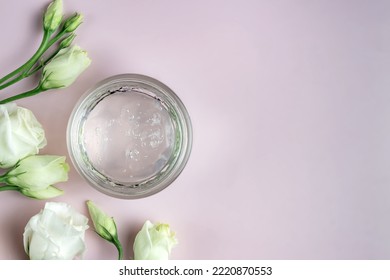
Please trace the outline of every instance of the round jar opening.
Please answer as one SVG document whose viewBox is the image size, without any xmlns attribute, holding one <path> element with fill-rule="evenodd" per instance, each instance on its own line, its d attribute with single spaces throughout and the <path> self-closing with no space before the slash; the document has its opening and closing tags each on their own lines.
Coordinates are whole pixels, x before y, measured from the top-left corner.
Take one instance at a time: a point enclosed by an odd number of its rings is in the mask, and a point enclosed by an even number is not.
<svg viewBox="0 0 390 280">
<path fill-rule="evenodd" d="M 96 189 L 108 195 L 120 198 L 139 198 L 148 196 L 158 192 L 165 188 L 174 181 L 181 172 L 188 161 L 192 145 L 192 129 L 188 113 L 182 102 L 170 88 L 155 79 L 146 76 L 134 74 L 125 74 L 109 78 L 101 82 L 84 94 L 73 111 L 68 125 L 67 140 L 69 153 L 72 161 L 78 172 Z"/>
<path fill-rule="evenodd" d="M 122 184 L 136 184 L 148 179 L 159 173 L 168 162 L 172 154 L 174 146 L 174 128 L 169 113 L 160 101 L 148 95 L 132 90 L 124 92 L 115 92 L 101 100 L 88 115 L 85 121 L 83 143 L 86 153 L 92 165 L 97 171 L 111 179 Z"/>
</svg>

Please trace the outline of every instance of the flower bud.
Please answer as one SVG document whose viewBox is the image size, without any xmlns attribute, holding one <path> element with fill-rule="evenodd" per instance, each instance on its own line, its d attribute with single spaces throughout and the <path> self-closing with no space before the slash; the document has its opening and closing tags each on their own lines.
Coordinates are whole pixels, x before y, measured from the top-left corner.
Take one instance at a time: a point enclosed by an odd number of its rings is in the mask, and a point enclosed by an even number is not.
<svg viewBox="0 0 390 280">
<path fill-rule="evenodd" d="M 60 25 L 62 20 L 63 14 L 62 0 L 55 0 L 51 3 L 50 3 L 44 15 L 43 21 L 43 25 L 45 30 L 50 32 L 54 32 Z"/>
<path fill-rule="evenodd" d="M 15 167 L 5 174 L 5 182 L 10 185 L 18 187 L 21 193 L 29 197 L 39 199 L 45 199 L 54 197 L 63 194 L 62 190 L 56 188 L 52 185 L 60 182 L 64 182 L 68 180 L 69 165 L 65 161 L 65 156 L 39 155 L 33 155 L 35 156 L 30 156 L 23 159 L 18 162 Z"/>
<path fill-rule="evenodd" d="M 113 218 L 108 216 L 102 211 L 91 201 L 87 201 L 87 205 L 88 209 L 90 215 L 96 232 L 104 239 L 111 242 L 115 239 L 117 239 L 117 230 L 115 222 Z"/>
<path fill-rule="evenodd" d="M 65 27 L 63 27 L 66 32 L 72 32 L 77 29 L 77 27 L 81 24 L 83 19 L 83 15 L 78 13 L 76 13 L 73 15 L 65 21 L 64 26 Z"/>
<path fill-rule="evenodd" d="M 174 232 L 171 232 L 170 228 L 168 224 L 153 224 L 149 221 L 146 221 L 141 231 L 137 234 L 133 245 L 134 255 L 134 260 L 167 260 L 170 254 L 173 247 L 178 243 Z"/>
<path fill-rule="evenodd" d="M 93 223 L 96 233 L 102 238 L 106 240 L 115 245 L 118 251 L 118 259 L 123 259 L 123 249 L 118 237 L 117 228 L 115 222 L 113 218 L 107 215 L 101 210 L 91 201 L 87 201 L 87 205 L 89 213 Z"/>
<path fill-rule="evenodd" d="M 72 33 L 71 34 L 61 41 L 59 48 L 62 49 L 67 48 L 71 45 L 73 41 L 76 36 L 76 34 Z"/>
<path fill-rule="evenodd" d="M 44 90 L 67 87 L 72 84 L 83 71 L 90 65 L 91 61 L 87 54 L 87 52 L 83 50 L 78 46 L 73 46 L 67 48 L 61 49 L 49 63 L 44 67 L 42 76 L 40 84 L 41 89 Z"/>
</svg>

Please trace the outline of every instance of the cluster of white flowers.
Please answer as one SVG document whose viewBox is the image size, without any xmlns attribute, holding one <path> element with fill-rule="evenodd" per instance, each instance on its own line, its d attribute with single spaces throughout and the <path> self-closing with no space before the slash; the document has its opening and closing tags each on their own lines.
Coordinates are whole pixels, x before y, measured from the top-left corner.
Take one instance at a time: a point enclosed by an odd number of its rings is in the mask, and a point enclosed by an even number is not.
<svg viewBox="0 0 390 280">
<path fill-rule="evenodd" d="M 133 245 L 134 260 L 167 260 L 173 247 L 178 243 L 174 232 L 171 231 L 169 225 L 159 223 L 153 224 L 148 219 L 136 236 Z M 96 233 L 104 239 L 114 244 L 118 250 L 118 259 L 122 259 L 123 255 L 122 245 L 119 241 L 116 224 L 113 218 L 104 213 L 96 204 L 89 200 L 87 203 L 88 208 Z"/>
<path fill-rule="evenodd" d="M 0 176 L 0 191 L 5 190 L 16 190 L 28 197 L 39 199 L 45 199 L 55 197 L 60 195 L 64 192 L 52 185 L 67 181 L 68 177 L 69 166 L 65 161 L 65 156 L 45 155 L 38 155 L 39 151 L 47 144 L 44 131 L 41 125 L 30 110 L 18 106 L 14 103 L 8 103 L 0 106 L 0 168 L 7 170 L 4 174 Z"/>
<path fill-rule="evenodd" d="M 69 260 L 81 258 L 86 249 L 85 242 L 85 232 L 88 228 L 88 218 L 74 210 L 71 206 L 65 203 L 57 202 L 47 202 L 44 208 L 37 214 L 31 218 L 25 228 L 24 237 L 24 248 L 30 259 L 39 260 Z M 174 233 L 167 224 L 153 223 L 147 220 L 136 236 L 133 245 L 134 260 L 167 260 L 173 247 L 178 243 Z M 118 259 L 123 259 L 123 249 L 118 237 L 117 227 L 113 218 L 108 216 L 91 201 L 87 201 L 87 205 L 96 233 L 104 239 L 114 244 L 118 250 Z"/>
<path fill-rule="evenodd" d="M 41 45 L 33 56 L 23 65 L 0 79 L 0 90 L 10 86 L 24 78 L 42 70 L 41 78 L 37 87 L 29 91 L 0 100 L 0 191 L 12 190 L 17 191 L 27 197 L 37 199 L 48 199 L 62 195 L 63 191 L 53 185 L 68 180 L 69 167 L 64 156 L 48 155 L 39 155 L 40 150 L 45 147 L 47 143 L 44 129 L 32 112 L 26 108 L 20 107 L 13 101 L 34 95 L 47 90 L 67 87 L 71 85 L 77 78 L 91 63 L 87 53 L 78 46 L 71 46 L 72 42 L 75 37 L 74 31 L 82 23 L 83 15 L 76 13 L 63 21 L 62 0 L 53 0 L 46 10 L 43 19 L 43 27 L 44 33 Z M 47 202 L 42 210 L 28 221 L 23 236 L 24 249 L 30 259 L 38 260 L 49 259 L 71 260 L 81 258 L 86 249 L 85 240 L 85 232 L 88 228 L 88 218 L 79 213 L 68 204 L 61 202 Z M 133 246 L 134 260 L 167 260 L 172 249 L 178 243 L 175 235 L 167 224 L 152 223 L 148 220 L 136 236 Z M 118 258 L 123 259 L 123 250 L 119 239 L 115 221 L 96 206 L 92 201 L 88 201 L 87 206 L 95 231 L 99 236 L 115 245 L 119 254 Z M 44 61 L 42 56 L 55 42 L 59 43 L 55 52 Z"/>
<path fill-rule="evenodd" d="M 47 143 L 42 125 L 38 121 L 30 110 L 18 106 L 14 103 L 8 103 L 0 106 L 0 164 L 0 168 L 7 170 L 0 178 L 0 190 L 16 190 L 28 197 L 38 199 L 46 199 L 62 195 L 63 191 L 55 187 L 54 184 L 67 181 L 69 168 L 64 156 L 42 155 L 37 154 Z M 85 250 L 84 236 L 88 226 L 88 218 L 77 212 L 68 204 L 59 202 L 47 202 L 44 209 L 39 213 L 31 218 L 25 228 L 24 237 L 24 248 L 30 259 L 71 259 L 80 258 Z M 153 224 L 148 220 L 136 236 L 133 247 L 135 260 L 163 260 L 168 258 L 172 248 L 178 242 L 167 224 Z M 96 233 L 104 239 L 114 244 L 119 252 L 119 259 L 123 259 L 123 249 L 118 237 L 117 228 L 114 220 L 97 207 L 92 201 L 88 201 L 87 205 Z"/>
<path fill-rule="evenodd" d="M 63 21 L 63 15 L 62 0 L 53 0 L 46 10 L 43 19 L 43 36 L 41 45 L 33 56 L 24 64 L 0 79 L 0 90 L 8 87 L 23 79 L 28 77 L 37 72 L 42 70 L 41 78 L 37 87 L 29 91 L 9 97 L 0 101 L 0 168 L 6 171 L 0 171 L 0 191 L 9 190 L 15 190 L 29 197 L 39 199 L 45 199 L 59 196 L 64 192 L 52 185 L 68 180 L 69 167 L 64 156 L 38 155 L 40 149 L 44 148 L 47 143 L 44 130 L 42 126 L 31 111 L 26 108 L 18 107 L 14 100 L 31 96 L 50 89 L 62 88 L 71 85 L 84 70 L 90 65 L 91 61 L 84 50 L 77 46 L 70 46 L 75 36 L 74 31 L 82 23 L 83 15 L 76 13 Z M 43 56 L 57 42 L 59 43 L 55 51 L 44 61 Z"/>
</svg>

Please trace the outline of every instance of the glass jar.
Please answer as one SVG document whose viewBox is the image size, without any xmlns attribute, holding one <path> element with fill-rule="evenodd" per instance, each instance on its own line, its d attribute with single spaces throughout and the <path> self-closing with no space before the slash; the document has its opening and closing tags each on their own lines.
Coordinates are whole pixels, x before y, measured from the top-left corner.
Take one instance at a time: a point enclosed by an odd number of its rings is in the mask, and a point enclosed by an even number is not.
<svg viewBox="0 0 390 280">
<path fill-rule="evenodd" d="M 75 106 L 70 118 L 67 131 L 67 143 L 70 156 L 73 164 L 81 176 L 85 178 L 92 186 L 103 193 L 118 198 L 129 199 L 146 197 L 161 191 L 173 182 L 183 170 L 189 158 L 192 145 L 192 128 L 190 118 L 184 105 L 175 93 L 164 84 L 150 77 L 136 74 L 122 74 L 105 79 L 86 92 Z"/>
</svg>

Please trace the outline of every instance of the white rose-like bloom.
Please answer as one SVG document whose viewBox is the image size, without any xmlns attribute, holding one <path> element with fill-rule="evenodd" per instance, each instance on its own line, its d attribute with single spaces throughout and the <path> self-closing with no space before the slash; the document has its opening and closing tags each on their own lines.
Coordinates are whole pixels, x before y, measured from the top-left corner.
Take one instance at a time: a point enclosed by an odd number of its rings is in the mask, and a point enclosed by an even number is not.
<svg viewBox="0 0 390 280">
<path fill-rule="evenodd" d="M 41 148 L 42 148 L 47 144 L 44 130 L 31 111 L 25 108 L 19 107 L 14 103 L 9 103 L 0 105 L 0 168 L 8 168 L 13 166 L 21 159 L 27 156 L 37 154 Z"/>
<path fill-rule="evenodd" d="M 136 236 L 133 246 L 135 260 L 168 260 L 170 254 L 172 249 L 178 242 L 175 237 L 175 233 L 171 231 L 168 224 L 154 224 L 149 221 L 146 221 L 142 228 Z"/>
<path fill-rule="evenodd" d="M 38 214 L 32 217 L 27 224 L 23 235 L 25 252 L 27 253 L 31 260 L 70 260 L 80 258 L 85 250 L 85 232 L 88 228 L 88 218 L 77 212 L 69 204 L 58 202 L 47 202 L 43 210 Z"/>
<path fill-rule="evenodd" d="M 83 71 L 90 65 L 91 61 L 87 54 L 87 52 L 83 50 L 78 46 L 72 46 L 60 50 L 50 62 L 44 67 L 43 71 L 43 75 L 41 79 L 40 86 L 42 90 L 46 90 L 50 89 L 67 87 L 72 84 Z"/>
</svg>

